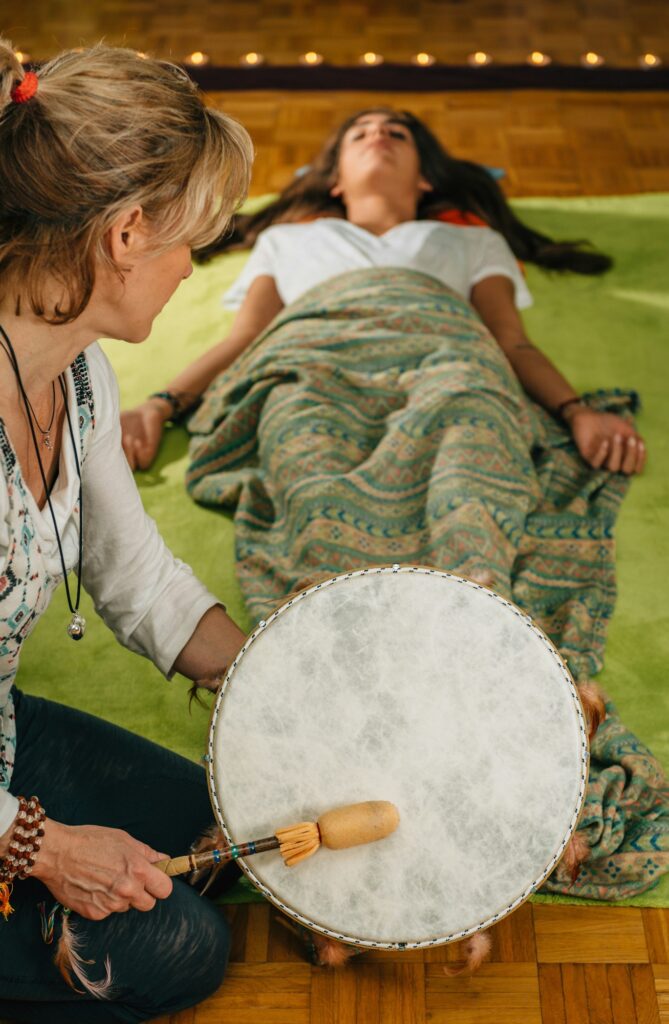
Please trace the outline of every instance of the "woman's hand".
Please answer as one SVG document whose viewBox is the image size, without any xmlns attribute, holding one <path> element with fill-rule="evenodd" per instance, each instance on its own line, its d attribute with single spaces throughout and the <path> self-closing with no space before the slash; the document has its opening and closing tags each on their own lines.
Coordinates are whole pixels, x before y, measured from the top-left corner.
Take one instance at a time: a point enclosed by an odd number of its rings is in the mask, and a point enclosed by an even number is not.
<svg viewBox="0 0 669 1024">
<path fill-rule="evenodd" d="M 612 472 L 620 472 L 629 475 L 641 472 L 646 460 L 646 447 L 632 425 L 616 414 L 596 411 L 584 405 L 575 405 L 565 410 L 565 417 L 581 457 L 594 468 L 604 468 Z"/>
<path fill-rule="evenodd" d="M 149 468 L 156 457 L 161 441 L 164 425 L 172 412 L 169 403 L 161 399 L 152 398 L 134 408 L 121 413 L 122 446 L 132 471 Z"/>
<path fill-rule="evenodd" d="M 165 857 L 121 830 L 97 826 L 69 826 L 47 819 L 44 826 L 45 835 L 31 876 L 41 880 L 62 905 L 91 920 L 101 920 L 114 912 L 124 912 L 131 908 L 148 912 L 155 906 L 156 900 L 166 898 L 172 892 L 172 880 L 152 864 Z"/>
</svg>

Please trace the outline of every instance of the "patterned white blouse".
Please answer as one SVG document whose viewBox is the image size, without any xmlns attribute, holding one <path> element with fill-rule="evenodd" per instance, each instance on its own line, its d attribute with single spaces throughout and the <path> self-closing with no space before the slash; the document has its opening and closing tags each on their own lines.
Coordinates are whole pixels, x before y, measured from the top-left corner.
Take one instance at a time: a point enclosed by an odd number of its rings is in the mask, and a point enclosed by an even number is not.
<svg viewBox="0 0 669 1024">
<path fill-rule="evenodd" d="M 205 612 L 218 601 L 193 575 L 192 570 L 169 552 L 144 508 L 121 446 L 118 387 L 111 366 L 96 343 L 79 356 L 66 373 L 69 409 L 73 428 L 78 423 L 84 521 L 82 581 L 98 612 L 124 646 L 151 659 L 166 676 Z M 48 505 L 41 511 L 21 475 L 21 467 L 0 418 L 0 680 L 0 834 L 7 830 L 18 809 L 17 801 L 8 791 L 17 747 L 12 695 L 22 644 L 46 608 L 63 575 L 55 532 Z M 77 566 L 79 533 L 79 482 L 69 429 L 65 419 L 58 476 L 51 495 L 68 571 Z M 63 643 L 73 643 L 66 635 L 67 621 L 63 622 Z"/>
</svg>

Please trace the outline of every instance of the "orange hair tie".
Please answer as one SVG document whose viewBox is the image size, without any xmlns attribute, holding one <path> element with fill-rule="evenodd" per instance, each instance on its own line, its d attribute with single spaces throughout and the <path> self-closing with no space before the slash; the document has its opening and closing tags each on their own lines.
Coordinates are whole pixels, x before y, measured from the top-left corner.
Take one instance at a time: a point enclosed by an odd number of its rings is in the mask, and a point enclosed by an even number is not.
<svg viewBox="0 0 669 1024">
<path fill-rule="evenodd" d="M 10 92 L 10 97 L 13 102 L 19 104 L 27 102 L 36 94 L 38 87 L 38 79 L 36 73 L 29 71 L 25 73 L 23 80 Z"/>
</svg>

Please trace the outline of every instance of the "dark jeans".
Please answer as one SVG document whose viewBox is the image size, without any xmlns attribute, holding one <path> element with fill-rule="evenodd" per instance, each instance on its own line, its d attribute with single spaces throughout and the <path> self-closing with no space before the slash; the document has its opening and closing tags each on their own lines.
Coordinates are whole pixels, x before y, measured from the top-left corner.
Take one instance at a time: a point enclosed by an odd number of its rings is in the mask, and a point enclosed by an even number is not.
<svg viewBox="0 0 669 1024">
<path fill-rule="evenodd" d="M 51 1024 L 100 1024 L 142 1021 L 194 1005 L 217 989 L 223 978 L 229 951 L 229 928 L 219 910 L 178 877 L 172 895 L 147 913 L 131 910 L 95 923 L 72 914 L 69 921 L 81 942 L 82 957 L 95 962 L 86 967 L 89 979 L 103 978 L 105 956 L 110 957 L 113 979 L 111 998 L 103 1001 L 75 992 L 66 985 L 52 961 L 61 926 L 57 925 L 53 945 L 44 944 L 37 904 L 44 899 L 49 910 L 55 899 L 38 880 L 16 882 L 11 900 L 15 910 L 6 923 L 0 917 L 0 1016 L 23 1022 Z M 16 692 L 17 756 L 11 787 L 13 794 L 38 795 L 49 817 L 67 824 L 96 824 L 120 828 L 157 850 L 173 856 L 186 852 L 191 842 L 211 824 L 212 814 L 204 772 L 200 767 L 148 741 L 94 717 L 54 703 Z"/>
</svg>

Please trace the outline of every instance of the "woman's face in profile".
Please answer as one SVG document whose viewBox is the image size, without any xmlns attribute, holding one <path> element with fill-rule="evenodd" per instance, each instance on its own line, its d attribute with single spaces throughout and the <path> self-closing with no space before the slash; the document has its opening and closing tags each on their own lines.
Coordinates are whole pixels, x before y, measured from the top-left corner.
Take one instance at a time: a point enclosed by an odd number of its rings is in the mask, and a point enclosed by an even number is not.
<svg viewBox="0 0 669 1024">
<path fill-rule="evenodd" d="M 367 185 L 382 188 L 385 181 L 418 192 L 429 186 L 422 177 L 419 156 L 413 136 L 409 128 L 403 121 L 389 113 L 379 112 L 362 114 L 343 136 L 340 146 L 336 186 L 332 190 L 332 195 L 345 195 L 347 191 Z"/>
<path fill-rule="evenodd" d="M 149 336 L 153 322 L 182 281 L 192 273 L 191 249 L 187 244 L 179 244 L 157 255 L 152 254 L 151 236 L 146 234 L 147 242 L 128 258 L 123 261 L 123 278 L 105 269 L 99 273 L 96 289 L 98 315 L 103 324 L 101 335 L 135 343 L 143 341 Z"/>
</svg>

